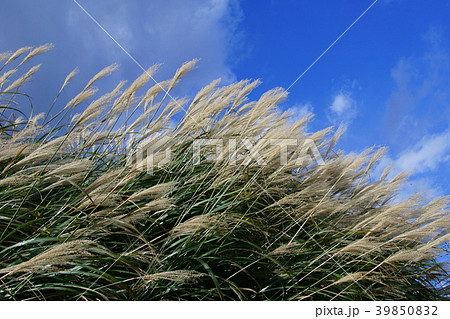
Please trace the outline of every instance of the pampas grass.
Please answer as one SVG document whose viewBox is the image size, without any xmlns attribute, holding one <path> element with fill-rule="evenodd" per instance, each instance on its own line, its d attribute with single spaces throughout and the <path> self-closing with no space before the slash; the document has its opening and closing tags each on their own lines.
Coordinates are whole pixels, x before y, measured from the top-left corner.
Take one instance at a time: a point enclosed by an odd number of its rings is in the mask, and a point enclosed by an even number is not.
<svg viewBox="0 0 450 319">
<path fill-rule="evenodd" d="M 67 112 L 84 107 L 68 124 L 62 112 L 48 121 L 40 116 L 18 121 L 13 114 L 21 105 L 15 100 L 23 84 L 37 71 L 37 66 L 11 80 L 31 58 L 52 48 L 51 44 L 36 48 L 26 47 L 11 53 L 0 54 L 1 88 L 13 81 L 7 88 L 17 92 L 0 91 L 0 298 L 6 300 L 438 300 L 448 298 L 448 274 L 437 258 L 446 253 L 442 245 L 449 241 L 449 198 L 428 200 L 418 195 L 402 202 L 396 201 L 396 194 L 406 177 L 402 174 L 391 179 L 388 168 L 377 180 L 370 173 L 387 150 L 375 147 L 356 155 L 346 155 L 334 147 L 343 130 L 329 128 L 313 133 L 306 132 L 307 117 L 292 122 L 289 114 L 280 112 L 278 106 L 288 95 L 282 88 L 275 88 L 250 103 L 247 96 L 258 86 L 259 81 L 243 81 L 219 88 L 219 79 L 206 86 L 191 100 L 173 98 L 169 93 L 195 65 L 195 60 L 183 64 L 171 79 L 155 84 L 149 82 L 159 66 L 152 66 L 127 88 L 123 81 L 112 91 L 92 101 L 98 90 L 93 85 L 116 69 L 116 65 L 108 66 L 95 75 L 78 95 L 64 105 L 55 99 L 56 105 Z M 315 145 L 323 162 L 298 160 L 305 152 L 305 145 Z M 155 167 L 139 155 L 144 147 L 153 151 Z M 76 68 L 64 81 L 57 98 L 77 73 Z M 16 67 L 14 61 L 29 52 Z M 170 120 L 177 114 L 183 116 L 178 122 Z M 223 152 L 214 157 L 217 144 Z M 149 85 L 141 97 L 138 92 Z"/>
</svg>

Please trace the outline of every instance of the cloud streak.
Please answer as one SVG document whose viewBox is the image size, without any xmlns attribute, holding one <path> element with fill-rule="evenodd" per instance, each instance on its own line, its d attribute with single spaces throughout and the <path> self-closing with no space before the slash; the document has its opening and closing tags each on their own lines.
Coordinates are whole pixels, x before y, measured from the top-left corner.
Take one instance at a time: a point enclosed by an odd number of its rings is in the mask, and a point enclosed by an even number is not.
<svg viewBox="0 0 450 319">
<path fill-rule="evenodd" d="M 386 156 L 380 161 L 374 172 L 377 179 L 388 165 L 392 165 L 392 170 L 388 177 L 392 178 L 402 172 L 408 172 L 411 176 L 400 191 L 398 200 L 404 200 L 418 192 L 424 192 L 433 197 L 445 195 L 445 192 L 442 187 L 446 182 L 446 178 L 445 172 L 449 170 L 450 156 L 450 124 L 447 129 L 439 133 L 425 135 L 422 139 L 393 158 Z"/>
<path fill-rule="evenodd" d="M 417 173 L 421 173 L 436 169 L 437 166 L 443 163 L 447 163 L 450 158 L 450 130 L 449 129 L 439 134 L 427 135 L 415 145 L 411 148 L 401 153 L 396 162 L 396 166 L 401 170 L 413 171 Z"/>
</svg>

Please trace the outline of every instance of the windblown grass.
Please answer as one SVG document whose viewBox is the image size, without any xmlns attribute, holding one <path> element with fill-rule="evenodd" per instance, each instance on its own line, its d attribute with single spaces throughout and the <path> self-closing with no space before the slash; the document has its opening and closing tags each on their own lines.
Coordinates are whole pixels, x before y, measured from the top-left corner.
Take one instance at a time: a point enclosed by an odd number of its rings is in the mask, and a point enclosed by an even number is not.
<svg viewBox="0 0 450 319">
<path fill-rule="evenodd" d="M 358 155 L 347 155 L 334 149 L 342 130 L 333 133 L 331 127 L 313 134 L 304 130 L 309 118 L 303 118 L 293 123 L 276 106 L 287 97 L 283 89 L 273 89 L 254 102 L 247 101 L 248 94 L 258 85 L 258 81 L 243 81 L 220 88 L 217 80 L 203 89 L 191 100 L 170 100 L 170 93 L 183 76 L 195 67 L 195 60 L 184 64 L 171 79 L 153 85 L 148 83 L 157 66 L 151 68 L 128 87 L 122 82 L 111 92 L 92 100 L 97 91 L 93 84 L 116 69 L 115 64 L 100 71 L 77 96 L 67 103 L 58 116 L 48 119 L 45 115 L 17 118 L 12 115 L 20 113 L 20 88 L 39 67 L 32 67 L 9 85 L 10 78 L 32 57 L 52 48 L 47 45 L 35 49 L 27 47 L 12 53 L 0 53 L 0 99 L 0 298 L 7 300 L 376 300 L 438 300 L 447 297 L 447 273 L 436 258 L 446 252 L 440 247 L 450 239 L 448 229 L 450 220 L 448 197 L 428 201 L 417 195 L 402 203 L 393 200 L 406 177 L 402 174 L 390 180 L 387 169 L 378 180 L 370 176 L 373 168 L 386 151 L 382 148 L 372 148 Z M 148 162 L 134 163 L 129 160 L 142 144 L 159 146 L 153 158 L 167 159 L 166 149 L 172 149 L 172 158 L 149 172 Z M 207 161 L 208 148 L 195 148 L 198 139 L 214 139 L 223 142 L 223 157 L 215 161 Z M 298 166 L 297 159 L 306 140 L 317 146 L 324 163 L 310 162 Z M 299 145 L 287 150 L 287 163 L 280 163 L 280 146 L 270 144 L 271 139 L 297 139 Z M 78 72 L 74 70 L 65 80 L 58 96 Z M 173 127 L 171 120 L 177 112 L 183 116 Z M 88 101 L 84 111 L 66 119 Z M 15 60 L 26 54 L 21 62 L 14 66 Z"/>
</svg>

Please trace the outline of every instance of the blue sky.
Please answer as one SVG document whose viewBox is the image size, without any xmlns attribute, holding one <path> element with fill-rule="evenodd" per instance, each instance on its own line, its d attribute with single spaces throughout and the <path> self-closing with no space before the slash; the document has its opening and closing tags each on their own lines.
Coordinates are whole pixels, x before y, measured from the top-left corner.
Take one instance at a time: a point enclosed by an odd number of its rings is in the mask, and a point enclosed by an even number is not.
<svg viewBox="0 0 450 319">
<path fill-rule="evenodd" d="M 293 111 L 298 117 L 310 111 L 316 115 L 309 129 L 316 130 L 345 123 L 348 128 L 337 147 L 349 152 L 359 152 L 374 145 L 389 147 L 389 152 L 378 169 L 392 162 L 396 171 L 404 170 L 415 171 L 402 192 L 402 197 L 417 191 L 428 191 L 431 196 L 450 195 L 450 41 L 450 1 L 397 0 L 379 0 L 290 90 L 289 100 L 280 107 Z M 166 80 L 183 62 L 196 58 L 201 59 L 196 70 L 187 76 L 173 95 L 190 96 L 214 79 L 221 77 L 224 84 L 243 79 L 260 79 L 264 83 L 255 91 L 254 98 L 273 87 L 288 88 L 360 14 L 372 4 L 374 0 L 314 0 L 261 0 L 155 0 L 149 1 L 127 0 L 77 0 L 145 69 L 156 63 L 164 63 L 155 79 Z M 61 105 L 75 95 L 92 76 L 105 66 L 118 62 L 121 68 L 99 85 L 100 89 L 112 89 L 120 79 L 131 81 L 143 72 L 80 8 L 73 0 L 16 0 L 2 3 L 0 14 L 0 53 L 27 45 L 36 46 L 50 42 L 55 44 L 55 49 L 33 60 L 44 65 L 24 90 L 33 97 L 34 112 L 46 112 L 66 75 L 77 66 L 81 72 L 61 97 Z"/>
</svg>

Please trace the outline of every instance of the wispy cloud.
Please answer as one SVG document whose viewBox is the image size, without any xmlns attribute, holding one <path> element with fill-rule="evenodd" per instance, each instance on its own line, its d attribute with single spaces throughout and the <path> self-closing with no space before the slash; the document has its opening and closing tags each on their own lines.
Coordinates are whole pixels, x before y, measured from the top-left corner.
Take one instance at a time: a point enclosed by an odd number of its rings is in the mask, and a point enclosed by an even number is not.
<svg viewBox="0 0 450 319">
<path fill-rule="evenodd" d="M 230 41 L 240 21 L 240 8 L 234 0 L 210 0 L 174 1 L 156 0 L 143 3 L 132 0 L 125 3 L 117 0 L 110 0 L 107 5 L 103 2 L 86 2 L 85 7 L 119 43 L 125 47 L 143 65 L 150 65 L 156 63 L 164 63 L 164 68 L 172 72 L 184 62 L 196 58 L 200 59 L 199 68 L 192 76 L 190 83 L 202 86 L 219 77 L 225 82 L 233 82 L 236 78 L 227 62 L 231 52 Z M 81 39 L 83 47 L 97 54 L 115 55 L 116 59 L 124 60 L 128 59 L 116 46 L 97 26 L 86 20 L 85 14 L 78 7 L 74 7 L 68 13 L 67 22 L 73 29 L 85 33 Z"/>
<path fill-rule="evenodd" d="M 328 118 L 332 123 L 337 124 L 344 121 L 345 124 L 349 124 L 351 120 L 355 117 L 357 112 L 355 100 L 351 97 L 351 93 L 347 91 L 342 91 L 334 96 L 332 104 L 328 107 Z"/>
<path fill-rule="evenodd" d="M 415 145 L 401 153 L 396 162 L 397 167 L 402 170 L 415 171 L 413 172 L 421 173 L 435 169 L 436 169 L 439 164 L 448 163 L 450 159 L 450 130 L 449 129 L 439 134 L 427 135 Z"/>
<path fill-rule="evenodd" d="M 336 115 L 341 116 L 345 115 L 352 108 L 353 102 L 349 95 L 342 93 L 337 94 L 339 95 L 335 95 L 332 105 L 330 107 L 331 111 L 335 113 Z"/>
<path fill-rule="evenodd" d="M 439 28 L 431 27 L 422 37 L 425 50 L 422 55 L 415 55 L 401 58 L 391 70 L 391 76 L 394 81 L 395 86 L 386 104 L 386 112 L 384 126 L 384 130 L 391 143 L 397 146 L 406 144 L 415 143 L 425 135 L 437 127 L 445 125 L 450 114 L 450 54 L 445 47 L 443 31 Z M 437 118 L 436 114 L 441 114 Z"/>
<path fill-rule="evenodd" d="M 416 192 L 426 192 L 432 196 L 440 196 L 448 194 L 450 151 L 450 55 L 444 34 L 444 30 L 438 27 L 431 27 L 423 34 L 422 38 L 424 49 L 423 53 L 401 58 L 391 70 L 391 76 L 394 81 L 395 86 L 386 104 L 386 112 L 384 126 L 384 130 L 391 146 L 390 156 L 380 162 L 376 175 L 380 174 L 382 169 L 390 162 L 393 166 L 392 176 L 402 171 L 410 172 L 410 178 L 401 191 L 401 198 L 403 199 Z"/>
<path fill-rule="evenodd" d="M 435 134 L 429 134 L 425 136 L 418 142 L 397 155 L 393 158 L 389 156 L 385 156 L 379 163 L 375 169 L 374 174 L 377 179 L 386 167 L 392 165 L 392 170 L 389 176 L 391 178 L 402 172 L 407 172 L 411 175 L 408 180 L 399 192 L 399 200 L 403 200 L 418 192 L 424 192 L 428 195 L 434 197 L 445 195 L 442 185 L 445 185 L 445 172 L 449 171 L 450 155 L 450 125 L 445 131 Z"/>
</svg>

